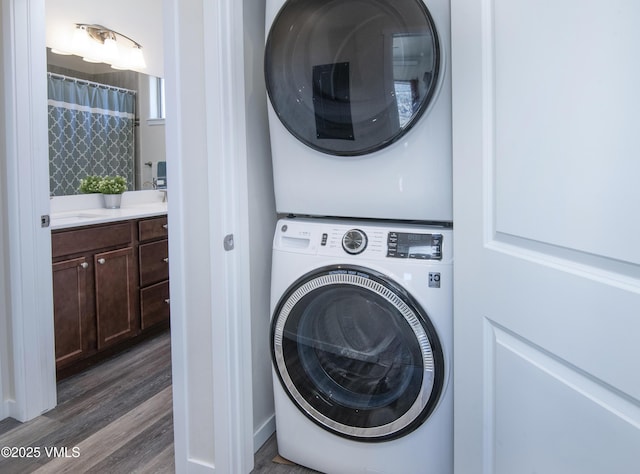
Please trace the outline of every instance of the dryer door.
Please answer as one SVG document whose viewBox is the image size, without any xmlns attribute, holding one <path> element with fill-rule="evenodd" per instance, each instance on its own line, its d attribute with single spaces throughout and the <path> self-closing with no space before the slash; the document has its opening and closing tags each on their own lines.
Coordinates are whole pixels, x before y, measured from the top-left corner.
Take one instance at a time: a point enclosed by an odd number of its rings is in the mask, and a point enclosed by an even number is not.
<svg viewBox="0 0 640 474">
<path fill-rule="evenodd" d="M 363 441 L 380 441 L 400 437 L 414 430 L 426 420 L 437 404 L 444 382 L 444 361 L 441 346 L 434 329 L 427 316 L 407 293 L 380 274 L 361 267 L 334 266 L 321 269 L 307 275 L 290 287 L 277 306 L 272 321 L 271 336 L 273 364 L 284 389 L 298 408 L 322 428 L 342 436 Z"/>
<path fill-rule="evenodd" d="M 290 133 L 307 145 L 319 151 L 333 155 L 350 156 L 372 153 L 394 142 L 410 129 L 427 109 L 434 95 L 440 68 L 440 47 L 433 20 L 422 0 L 288 0 L 273 21 L 266 43 L 265 58 L 265 76 L 268 95 L 276 114 Z"/>
</svg>

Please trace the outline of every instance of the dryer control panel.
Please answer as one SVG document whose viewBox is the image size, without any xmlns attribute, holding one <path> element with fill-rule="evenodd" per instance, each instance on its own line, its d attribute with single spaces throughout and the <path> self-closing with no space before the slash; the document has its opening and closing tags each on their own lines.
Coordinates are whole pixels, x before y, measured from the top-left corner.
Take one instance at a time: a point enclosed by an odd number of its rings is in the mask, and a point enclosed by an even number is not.
<svg viewBox="0 0 640 474">
<path fill-rule="evenodd" d="M 401 232 L 389 232 L 387 239 L 387 257 L 400 258 L 409 258 L 435 260 L 442 260 L 442 248 L 443 234 L 437 234 L 407 233 Z"/>
</svg>

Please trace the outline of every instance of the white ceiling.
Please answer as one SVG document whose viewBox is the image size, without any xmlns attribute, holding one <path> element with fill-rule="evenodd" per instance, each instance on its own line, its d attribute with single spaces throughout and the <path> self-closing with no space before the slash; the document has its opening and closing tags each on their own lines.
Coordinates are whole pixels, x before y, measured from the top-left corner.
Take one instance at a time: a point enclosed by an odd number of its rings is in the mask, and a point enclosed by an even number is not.
<svg viewBox="0 0 640 474">
<path fill-rule="evenodd" d="M 106 1 L 90 0 L 47 0 L 45 4 L 46 8 L 46 43 L 48 47 L 63 49 L 72 36 L 76 23 L 99 24 L 129 37 L 142 45 L 147 67 L 138 71 L 155 76 L 164 77 L 163 44 L 162 2 L 155 0 L 110 0 Z"/>
</svg>

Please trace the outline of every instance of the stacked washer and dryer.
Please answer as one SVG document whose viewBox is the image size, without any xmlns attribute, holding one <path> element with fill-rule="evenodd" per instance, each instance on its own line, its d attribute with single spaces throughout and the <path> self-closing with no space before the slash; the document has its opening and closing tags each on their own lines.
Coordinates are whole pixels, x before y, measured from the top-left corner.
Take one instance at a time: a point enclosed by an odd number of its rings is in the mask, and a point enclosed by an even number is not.
<svg viewBox="0 0 640 474">
<path fill-rule="evenodd" d="M 278 449 L 281 457 L 324 473 L 419 473 L 450 474 L 453 470 L 452 316 L 453 257 L 451 144 L 450 21 L 449 0 L 266 0 L 265 76 L 269 101 L 269 119 L 277 213 L 281 215 L 274 235 L 271 300 L 271 350 Z"/>
</svg>

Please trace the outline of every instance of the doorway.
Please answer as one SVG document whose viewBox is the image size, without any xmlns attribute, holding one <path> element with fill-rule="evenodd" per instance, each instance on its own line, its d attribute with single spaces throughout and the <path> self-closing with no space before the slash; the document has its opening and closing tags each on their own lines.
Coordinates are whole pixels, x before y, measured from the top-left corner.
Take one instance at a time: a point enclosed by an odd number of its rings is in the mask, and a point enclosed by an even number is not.
<svg viewBox="0 0 640 474">
<path fill-rule="evenodd" d="M 209 2 L 169 0 L 163 3 L 172 30 L 167 35 L 167 113 L 172 123 L 166 150 L 182 159 L 167 167 L 169 176 L 175 176 L 169 201 L 172 265 L 172 314 L 177 324 L 172 325 L 172 353 L 177 467 L 219 468 L 233 472 L 245 472 L 253 454 L 251 438 L 252 404 L 251 339 L 249 302 L 254 298 L 249 280 L 249 216 L 246 161 L 246 112 L 228 92 L 244 83 L 243 4 L 228 0 L 212 6 Z M 15 284 L 10 288 L 14 304 L 20 306 L 20 318 L 14 318 L 13 343 L 9 364 L 15 366 L 15 374 L 3 374 L 10 383 L 15 383 L 15 403 L 3 403 L 4 415 L 27 420 L 56 405 L 52 329 L 42 315 L 51 314 L 51 279 L 41 272 L 43 262 L 51 262 L 49 230 L 40 228 L 40 217 L 34 224 L 33 216 L 47 215 L 49 206 L 47 170 L 41 169 L 42 151 L 47 148 L 44 79 L 45 71 L 44 0 L 2 0 L 5 28 L 7 50 L 12 54 L 5 72 L 13 87 L 11 98 L 19 107 L 7 107 L 7 116 L 13 128 L 8 131 L 9 184 L 4 195 L 10 196 L 7 248 L 17 252 L 10 255 L 17 265 L 6 268 Z M 235 234 L 234 251 L 225 251 L 221 241 L 228 234 Z M 253 208 L 254 216 L 264 225 L 262 202 Z M 265 268 L 266 253 L 256 260 L 255 267 Z M 260 131 L 260 150 L 267 150 L 264 131 Z M 205 36 L 205 23 L 219 26 Z M 177 59 L 185 47 L 191 54 Z M 262 297 L 264 283 L 256 277 Z M 221 75 L 212 74 L 223 63 Z M 261 181 L 261 191 L 270 187 Z"/>
</svg>

